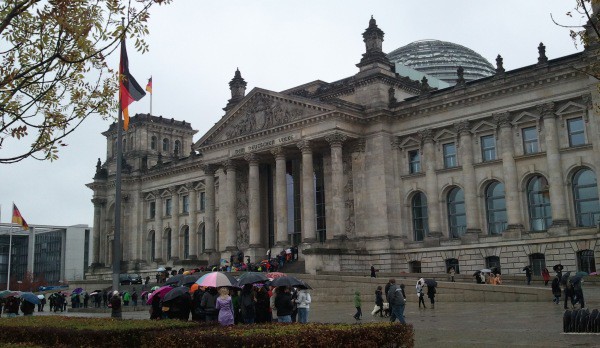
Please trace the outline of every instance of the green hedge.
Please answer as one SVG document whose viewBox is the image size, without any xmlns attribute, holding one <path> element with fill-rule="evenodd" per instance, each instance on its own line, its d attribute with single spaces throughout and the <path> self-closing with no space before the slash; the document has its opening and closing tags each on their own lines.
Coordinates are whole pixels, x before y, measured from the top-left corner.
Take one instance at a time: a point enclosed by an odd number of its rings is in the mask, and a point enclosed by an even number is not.
<svg viewBox="0 0 600 348">
<path fill-rule="evenodd" d="M 193 346 L 200 347 L 287 347 L 414 347 L 413 326 L 388 323 L 358 324 L 260 324 L 223 327 L 214 324 L 186 322 L 170 320 L 153 321 L 147 320 L 118 320 L 99 318 L 35 317 L 0 319 L 0 344 L 23 344 L 47 347 L 185 347 Z"/>
</svg>

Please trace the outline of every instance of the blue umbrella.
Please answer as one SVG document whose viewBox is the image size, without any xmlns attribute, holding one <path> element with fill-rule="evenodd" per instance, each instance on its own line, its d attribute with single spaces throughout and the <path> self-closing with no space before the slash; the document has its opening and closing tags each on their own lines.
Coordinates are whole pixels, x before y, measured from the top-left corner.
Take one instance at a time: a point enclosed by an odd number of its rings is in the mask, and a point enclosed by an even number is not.
<svg viewBox="0 0 600 348">
<path fill-rule="evenodd" d="M 72 293 L 75 294 L 79 294 L 83 292 L 85 290 L 82 288 L 77 288 L 73 290 Z"/>
<path fill-rule="evenodd" d="M 24 292 L 20 294 L 21 299 L 22 299 L 35 305 L 39 304 L 40 303 L 40 299 L 34 294 L 30 292 Z"/>
</svg>

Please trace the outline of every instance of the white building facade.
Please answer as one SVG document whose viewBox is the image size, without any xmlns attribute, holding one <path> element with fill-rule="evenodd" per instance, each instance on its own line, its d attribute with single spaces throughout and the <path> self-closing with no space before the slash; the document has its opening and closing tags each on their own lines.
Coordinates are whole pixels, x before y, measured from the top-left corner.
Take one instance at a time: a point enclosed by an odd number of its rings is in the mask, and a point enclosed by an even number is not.
<svg viewBox="0 0 600 348">
<path fill-rule="evenodd" d="M 466 83 L 459 68 L 456 86 L 437 90 L 429 88 L 427 80 L 414 81 L 397 73 L 382 49 L 384 34 L 372 18 L 363 35 L 366 48 L 355 75 L 330 83 L 318 80 L 280 92 L 256 88 L 245 94 L 246 83 L 238 70 L 230 84 L 232 94 L 221 120 L 196 142 L 191 141 L 195 132 L 188 122 L 147 115 L 135 115 L 124 137 L 124 151 L 122 235 L 124 265 L 130 269 L 150 269 L 160 265 L 188 265 L 211 264 L 240 250 L 258 262 L 270 248 L 276 252 L 297 244 L 307 272 L 366 270 L 372 265 L 389 272 L 444 272 L 451 266 L 462 272 L 497 266 L 505 273 L 520 273 L 524 265 L 533 264 L 535 272 L 560 262 L 569 270 L 595 271 L 600 210 L 597 176 L 600 165 L 600 137 L 598 81 L 582 72 L 598 61 L 598 46 L 587 47 L 583 52 L 550 60 L 545 55 L 545 48 L 540 44 L 538 63 L 507 72 L 498 58 L 495 75 Z M 108 138 L 107 159 L 98 163 L 94 182 L 87 185 L 94 191 L 94 268 L 100 272 L 111 264 L 114 210 L 116 124 L 103 134 Z"/>
</svg>

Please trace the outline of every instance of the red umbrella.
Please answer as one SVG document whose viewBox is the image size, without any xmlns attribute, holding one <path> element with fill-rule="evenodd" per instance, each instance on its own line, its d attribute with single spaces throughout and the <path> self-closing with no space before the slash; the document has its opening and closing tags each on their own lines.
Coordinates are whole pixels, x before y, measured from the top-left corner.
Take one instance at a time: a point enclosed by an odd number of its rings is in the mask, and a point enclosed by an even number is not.
<svg viewBox="0 0 600 348">
<path fill-rule="evenodd" d="M 285 273 L 279 272 L 271 272 L 266 274 L 267 278 L 274 279 L 287 276 Z"/>
<path fill-rule="evenodd" d="M 166 294 L 172 290 L 174 288 L 170 286 L 164 286 L 160 288 L 151 293 L 148 297 L 147 304 L 150 305 L 154 296 L 158 296 L 161 298 L 163 298 L 165 294 Z"/>
</svg>

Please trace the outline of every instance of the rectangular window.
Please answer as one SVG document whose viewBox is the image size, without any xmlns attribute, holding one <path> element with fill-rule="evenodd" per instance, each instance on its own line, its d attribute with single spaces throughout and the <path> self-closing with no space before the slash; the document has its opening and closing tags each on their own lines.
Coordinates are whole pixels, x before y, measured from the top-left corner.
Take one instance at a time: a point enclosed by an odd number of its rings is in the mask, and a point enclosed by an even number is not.
<svg viewBox="0 0 600 348">
<path fill-rule="evenodd" d="M 200 192 L 199 197 L 199 203 L 200 211 L 203 212 L 205 211 L 206 205 L 206 197 L 205 192 Z"/>
<path fill-rule="evenodd" d="M 409 163 L 409 172 L 410 174 L 419 173 L 421 172 L 421 165 L 420 154 L 419 150 L 408 151 Z"/>
<path fill-rule="evenodd" d="M 167 198 L 165 201 L 165 215 L 167 216 L 171 216 L 172 211 L 172 200 L 171 198 Z"/>
<path fill-rule="evenodd" d="M 524 154 L 530 154 L 539 152 L 538 135 L 536 127 L 531 127 L 522 129 L 523 138 Z"/>
<path fill-rule="evenodd" d="M 489 136 L 485 136 L 481 137 L 481 141 L 482 159 L 484 162 L 487 161 L 491 161 L 496 159 L 496 148 L 495 139 L 493 135 L 487 135 Z"/>
<path fill-rule="evenodd" d="M 575 118 L 567 120 L 569 143 L 571 147 L 583 145 L 585 144 L 584 123 L 582 118 Z"/>
<path fill-rule="evenodd" d="M 182 213 L 186 214 L 189 213 L 189 197 L 188 195 L 184 195 L 183 197 L 182 195 Z"/>
<path fill-rule="evenodd" d="M 444 165 L 445 168 L 450 168 L 455 167 L 457 166 L 456 147 L 454 143 L 443 144 Z"/>
<path fill-rule="evenodd" d="M 150 219 L 154 219 L 156 215 L 156 203 L 154 202 L 150 202 L 149 205 L 149 217 Z"/>
</svg>

